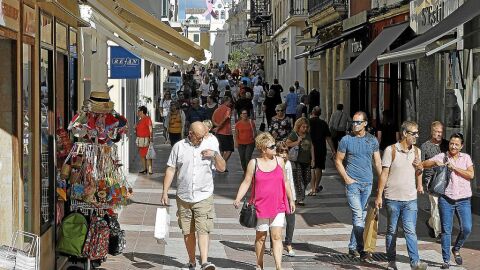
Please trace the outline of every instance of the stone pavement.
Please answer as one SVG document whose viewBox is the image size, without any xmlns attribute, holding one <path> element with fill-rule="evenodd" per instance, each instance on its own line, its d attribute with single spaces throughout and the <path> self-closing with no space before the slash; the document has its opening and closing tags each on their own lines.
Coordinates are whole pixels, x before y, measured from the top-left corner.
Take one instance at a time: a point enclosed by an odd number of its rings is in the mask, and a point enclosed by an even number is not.
<svg viewBox="0 0 480 270">
<path fill-rule="evenodd" d="M 325 190 L 315 197 L 307 197 L 306 206 L 297 208 L 296 225 L 293 246 L 297 254 L 295 258 L 283 257 L 283 269 L 383 269 L 386 265 L 384 249 L 386 225 L 385 210 L 381 211 L 377 251 L 374 255 L 374 264 L 365 264 L 346 255 L 351 229 L 351 213 L 346 202 L 344 187 L 332 164 L 329 160 L 322 181 Z M 174 198 L 175 190 L 171 190 L 170 197 L 172 206 L 168 208 L 171 218 L 170 236 L 166 245 L 157 243 L 153 236 L 156 210 L 159 206 L 166 160 L 169 154 L 170 146 L 164 144 L 158 126 L 154 137 L 158 158 L 154 163 L 154 174 L 150 176 L 140 175 L 135 179 L 132 203 L 121 212 L 120 217 L 122 228 L 126 231 L 127 247 L 123 255 L 110 256 L 100 269 L 179 269 L 187 260 L 186 252 L 175 215 L 176 207 Z M 229 173 L 219 174 L 215 179 L 215 207 L 216 211 L 215 230 L 211 236 L 210 259 L 220 269 L 255 269 L 254 240 L 255 230 L 243 228 L 238 222 L 238 210 L 233 208 L 232 202 L 242 178 L 242 174 L 238 154 L 234 153 L 228 163 Z M 429 264 L 429 269 L 438 269 L 442 261 L 440 245 L 428 237 L 424 222 L 428 216 L 425 210 L 428 206 L 428 199 L 423 195 L 419 200 L 418 230 L 420 257 Z M 479 269 L 478 265 L 480 253 L 479 217 L 475 215 L 473 232 L 462 252 L 464 259 L 463 268 L 454 266 L 450 269 Z M 400 228 L 400 237 L 397 242 L 399 269 L 409 269 L 405 241 Z M 266 255 L 265 260 L 266 269 L 274 269 L 273 257 Z"/>
</svg>

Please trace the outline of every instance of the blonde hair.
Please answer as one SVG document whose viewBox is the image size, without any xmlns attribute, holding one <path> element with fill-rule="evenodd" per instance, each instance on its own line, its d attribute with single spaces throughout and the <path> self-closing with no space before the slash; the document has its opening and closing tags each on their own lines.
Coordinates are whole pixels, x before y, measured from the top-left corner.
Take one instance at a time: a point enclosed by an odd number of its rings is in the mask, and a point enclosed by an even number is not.
<svg viewBox="0 0 480 270">
<path fill-rule="evenodd" d="M 288 148 L 285 142 L 284 141 L 280 141 L 276 143 L 277 155 L 277 156 L 281 154 L 283 152 L 288 152 Z"/>
<path fill-rule="evenodd" d="M 256 148 L 260 150 L 264 150 L 266 149 L 268 144 L 271 143 L 275 143 L 275 140 L 271 134 L 267 132 L 263 132 L 256 136 L 255 140 Z"/>
<path fill-rule="evenodd" d="M 204 120 L 203 123 L 209 130 L 213 128 L 213 124 L 212 121 L 207 119 L 208 120 Z"/>
<path fill-rule="evenodd" d="M 310 127 L 308 119 L 304 117 L 302 117 L 298 119 L 295 122 L 294 127 L 294 131 L 297 132 L 299 131 L 300 127 L 304 124 L 308 125 L 307 126 L 307 128 L 306 132 L 309 132 Z"/>
<path fill-rule="evenodd" d="M 438 121 L 435 121 L 431 123 L 431 128 L 433 131 L 433 128 L 441 126 L 443 128 L 444 126 L 442 122 Z"/>
</svg>

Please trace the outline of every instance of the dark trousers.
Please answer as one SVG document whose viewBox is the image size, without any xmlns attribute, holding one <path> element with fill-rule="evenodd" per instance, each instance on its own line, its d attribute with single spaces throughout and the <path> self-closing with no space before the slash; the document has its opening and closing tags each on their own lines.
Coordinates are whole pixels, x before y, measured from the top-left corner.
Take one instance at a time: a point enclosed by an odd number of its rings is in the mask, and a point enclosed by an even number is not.
<svg viewBox="0 0 480 270">
<path fill-rule="evenodd" d="M 181 140 L 181 133 L 169 133 L 169 138 L 171 146 L 173 147 L 173 145 L 177 142 Z"/>
<path fill-rule="evenodd" d="M 339 149 L 338 148 L 338 145 L 340 141 L 346 134 L 346 132 L 344 131 L 336 131 L 335 134 L 335 136 L 332 136 L 332 140 L 334 145 L 335 150 Z"/>
<path fill-rule="evenodd" d="M 304 163 L 294 162 L 293 174 L 296 194 L 297 200 L 297 202 L 303 202 L 305 198 L 305 190 L 308 184 L 311 180 L 311 173 L 310 164 Z"/>
<path fill-rule="evenodd" d="M 255 146 L 255 144 L 239 144 L 238 146 L 239 156 L 240 154 L 241 165 L 244 172 L 246 171 L 248 163 L 250 160 L 252 156 Z"/>
</svg>

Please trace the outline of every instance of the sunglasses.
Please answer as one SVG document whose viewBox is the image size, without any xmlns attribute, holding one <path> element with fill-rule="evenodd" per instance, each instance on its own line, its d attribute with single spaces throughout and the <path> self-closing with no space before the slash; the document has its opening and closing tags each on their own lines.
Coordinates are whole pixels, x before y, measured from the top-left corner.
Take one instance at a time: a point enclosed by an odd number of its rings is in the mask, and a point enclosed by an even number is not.
<svg viewBox="0 0 480 270">
<path fill-rule="evenodd" d="M 273 150 L 276 149 L 276 145 L 270 145 L 272 146 L 267 146 L 267 149 Z"/>
<path fill-rule="evenodd" d="M 418 130 L 417 132 L 407 131 L 406 132 L 406 133 L 412 136 L 418 136 L 419 134 Z"/>
<path fill-rule="evenodd" d="M 276 112 L 284 112 L 284 110 L 276 110 Z"/>
<path fill-rule="evenodd" d="M 352 124 L 355 125 L 360 125 L 364 122 L 366 122 L 362 120 L 360 121 L 352 121 Z"/>
</svg>

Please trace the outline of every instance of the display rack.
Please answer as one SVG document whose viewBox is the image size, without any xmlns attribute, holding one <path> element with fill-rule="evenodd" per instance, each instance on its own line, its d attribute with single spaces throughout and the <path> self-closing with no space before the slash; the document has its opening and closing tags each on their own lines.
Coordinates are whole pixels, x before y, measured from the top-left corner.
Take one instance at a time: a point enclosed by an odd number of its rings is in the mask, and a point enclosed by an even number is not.
<svg viewBox="0 0 480 270">
<path fill-rule="evenodd" d="M 39 270 L 40 268 L 39 253 L 40 255 L 40 244 L 39 237 L 34 234 L 22 231 L 17 231 L 12 235 L 11 246 L 0 246 L 0 269 L 17 270 Z"/>
</svg>

